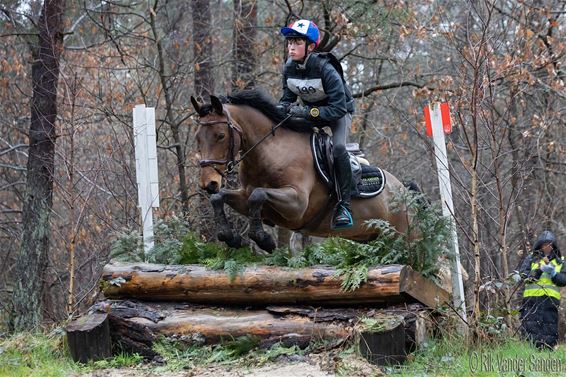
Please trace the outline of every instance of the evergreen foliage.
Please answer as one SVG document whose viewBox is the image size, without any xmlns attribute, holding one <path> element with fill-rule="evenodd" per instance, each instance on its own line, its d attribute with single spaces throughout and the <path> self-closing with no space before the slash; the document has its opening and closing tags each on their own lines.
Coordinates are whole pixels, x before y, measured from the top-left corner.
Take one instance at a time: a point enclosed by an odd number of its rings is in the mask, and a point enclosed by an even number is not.
<svg viewBox="0 0 566 377">
<path fill-rule="evenodd" d="M 434 279 L 438 271 L 437 262 L 440 255 L 447 253 L 451 232 L 449 219 L 440 216 L 438 206 L 430 205 L 422 195 L 411 192 L 404 192 L 397 195 L 391 203 L 393 209 L 407 206 L 412 217 L 412 225 L 408 232 L 412 237 L 400 234 L 384 220 L 375 219 L 367 222 L 366 226 L 378 229 L 381 236 L 369 242 L 362 243 L 340 238 L 329 238 L 318 244 L 312 244 L 296 255 L 292 255 L 288 249 L 278 249 L 268 256 L 257 255 L 248 247 L 237 249 L 229 248 L 222 244 L 211 242 L 203 242 L 181 219 L 174 217 L 166 222 L 158 221 L 155 228 L 155 245 L 149 254 L 148 262 L 171 264 L 201 264 L 212 269 L 226 271 L 233 280 L 247 266 L 260 264 L 284 267 L 299 268 L 320 265 L 331 266 L 337 268 L 337 274 L 342 280 L 342 290 L 355 290 L 367 280 L 368 270 L 374 266 L 386 264 L 401 264 L 408 265 L 428 278 Z M 112 248 L 112 257 L 121 260 L 129 260 L 135 262 L 144 260 L 140 234 L 132 231 L 121 233 Z"/>
</svg>

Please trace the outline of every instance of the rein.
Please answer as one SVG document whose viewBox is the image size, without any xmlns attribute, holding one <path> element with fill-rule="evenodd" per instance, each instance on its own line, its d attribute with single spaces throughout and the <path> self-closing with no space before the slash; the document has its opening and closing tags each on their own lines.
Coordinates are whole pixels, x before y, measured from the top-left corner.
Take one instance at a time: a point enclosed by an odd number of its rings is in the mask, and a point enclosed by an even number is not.
<svg viewBox="0 0 566 377">
<path fill-rule="evenodd" d="M 212 166 L 216 171 L 224 177 L 227 174 L 231 174 L 237 165 L 242 162 L 249 153 L 270 136 L 275 136 L 275 130 L 287 121 L 292 115 L 292 114 L 287 115 L 283 120 L 276 125 L 272 127 L 271 131 L 265 135 L 257 142 L 245 152 L 242 155 L 239 159 L 234 158 L 237 151 L 235 151 L 234 129 L 242 139 L 242 133 L 241 129 L 235 126 L 230 116 L 226 112 L 227 120 L 223 121 L 215 121 L 198 123 L 203 126 L 219 124 L 226 124 L 228 127 L 230 135 L 230 147 L 228 157 L 222 160 L 207 159 L 199 161 L 200 167 Z M 217 169 L 216 165 L 226 165 L 226 169 L 222 172 Z"/>
</svg>

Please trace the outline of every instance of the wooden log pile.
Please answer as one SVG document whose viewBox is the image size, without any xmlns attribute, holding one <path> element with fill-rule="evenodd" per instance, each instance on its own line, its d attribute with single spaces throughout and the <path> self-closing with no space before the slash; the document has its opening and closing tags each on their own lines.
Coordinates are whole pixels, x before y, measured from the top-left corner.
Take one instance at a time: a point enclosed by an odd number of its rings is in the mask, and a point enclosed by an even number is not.
<svg viewBox="0 0 566 377">
<path fill-rule="evenodd" d="M 223 271 L 214 271 L 199 265 L 170 266 L 145 264 L 110 264 L 105 266 L 102 277 L 105 297 L 115 299 L 124 298 L 154 301 L 178 301 L 217 305 L 221 304 L 234 305 L 296 304 L 337 306 L 404 303 L 405 302 L 419 302 L 433 308 L 449 299 L 448 293 L 407 266 L 401 265 L 378 266 L 369 270 L 367 281 L 354 291 L 343 291 L 335 269 L 328 267 L 317 267 L 297 269 L 270 267 L 247 268 L 233 280 Z"/>
<path fill-rule="evenodd" d="M 449 299 L 446 292 L 408 267 L 400 265 L 380 266 L 369 271 L 368 281 L 352 292 L 342 291 L 335 270 L 327 267 L 317 267 L 293 270 L 270 267 L 247 268 L 233 280 L 224 272 L 210 270 L 200 266 L 172 266 L 141 264 L 112 264 L 105 267 L 102 279 L 103 291 L 107 299 L 94 305 L 81 320 L 82 327 L 73 322 L 68 329 L 69 338 L 88 339 L 69 344 L 74 358 L 81 361 L 106 357 L 109 351 L 101 352 L 99 344 L 109 344 L 102 341 L 93 341 L 93 346 L 85 347 L 93 326 L 84 327 L 84 323 L 99 323 L 102 316 L 106 319 L 113 347 L 137 353 L 149 359 L 159 356 L 151 349 L 155 341 L 162 337 L 189 344 L 212 344 L 248 335 L 257 340 L 260 347 L 269 347 L 276 343 L 304 348 L 314 340 L 326 340 L 338 344 L 347 339 L 362 339 L 367 346 L 364 352 L 368 359 L 377 363 L 402 361 L 403 356 L 395 357 L 401 347 L 404 355 L 426 340 L 432 326 L 431 311 Z M 360 337 L 359 324 L 361 318 L 388 318 L 388 322 L 393 316 L 398 324 L 389 335 L 381 334 L 377 325 Z M 383 355 L 379 344 L 395 343 L 394 355 Z"/>
</svg>

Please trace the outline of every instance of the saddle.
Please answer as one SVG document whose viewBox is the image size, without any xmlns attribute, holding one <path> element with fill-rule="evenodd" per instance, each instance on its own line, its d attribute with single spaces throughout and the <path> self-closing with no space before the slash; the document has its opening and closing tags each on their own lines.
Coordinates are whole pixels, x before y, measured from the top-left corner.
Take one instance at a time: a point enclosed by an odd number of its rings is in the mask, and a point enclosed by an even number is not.
<svg viewBox="0 0 566 377">
<path fill-rule="evenodd" d="M 379 167 L 372 166 L 364 159 L 357 143 L 346 144 L 346 148 L 350 156 L 350 160 L 352 171 L 352 177 L 351 192 L 352 198 L 370 198 L 379 195 L 383 190 L 385 186 L 386 180 L 384 173 Z M 335 186 L 335 179 L 333 162 L 332 143 L 332 137 L 322 129 L 315 128 L 311 136 L 311 148 L 315 165 L 315 169 L 330 190 L 333 191 Z"/>
</svg>

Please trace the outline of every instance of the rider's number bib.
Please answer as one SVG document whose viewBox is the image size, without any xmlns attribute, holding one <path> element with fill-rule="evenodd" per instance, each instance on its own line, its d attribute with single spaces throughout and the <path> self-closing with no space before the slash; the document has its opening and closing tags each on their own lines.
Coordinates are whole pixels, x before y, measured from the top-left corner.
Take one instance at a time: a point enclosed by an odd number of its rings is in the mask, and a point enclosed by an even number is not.
<svg viewBox="0 0 566 377">
<path fill-rule="evenodd" d="M 299 97 L 305 101 L 310 102 L 317 102 L 325 99 L 327 96 L 324 90 L 321 79 L 305 79 L 287 78 L 287 84 L 288 88 Z"/>
</svg>

